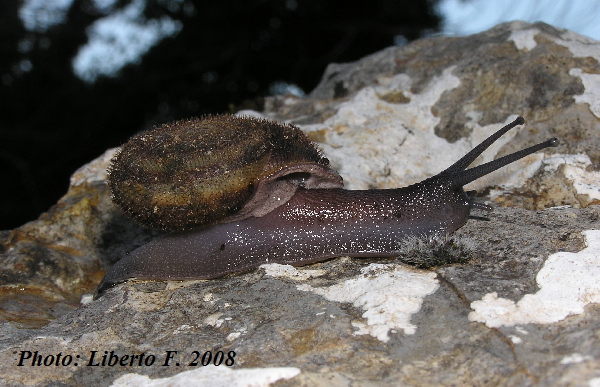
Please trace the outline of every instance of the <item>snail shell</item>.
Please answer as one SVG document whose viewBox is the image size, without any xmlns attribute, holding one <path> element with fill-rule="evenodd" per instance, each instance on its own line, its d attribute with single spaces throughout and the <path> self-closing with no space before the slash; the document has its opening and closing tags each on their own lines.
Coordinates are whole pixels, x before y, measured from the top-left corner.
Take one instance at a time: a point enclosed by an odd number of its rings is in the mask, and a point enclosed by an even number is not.
<svg viewBox="0 0 600 387">
<path fill-rule="evenodd" d="M 179 121 L 163 125 L 132 137 L 112 160 L 108 181 L 112 199 L 124 212 L 143 225 L 164 230 L 182 230 L 198 228 L 218 222 L 231 221 L 252 216 L 261 216 L 284 204 L 300 188 L 339 188 L 343 186 L 342 177 L 328 167 L 330 163 L 303 132 L 295 126 L 257 118 L 219 115 Z"/>
</svg>

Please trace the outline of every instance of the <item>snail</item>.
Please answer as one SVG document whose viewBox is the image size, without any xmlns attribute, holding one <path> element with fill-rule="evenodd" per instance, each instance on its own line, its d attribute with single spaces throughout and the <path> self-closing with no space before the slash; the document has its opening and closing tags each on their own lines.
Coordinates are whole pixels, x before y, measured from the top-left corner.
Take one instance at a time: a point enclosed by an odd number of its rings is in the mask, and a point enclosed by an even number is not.
<svg viewBox="0 0 600 387">
<path fill-rule="evenodd" d="M 474 191 L 464 192 L 464 185 L 541 149 L 558 146 L 559 140 L 554 138 L 479 166 L 466 169 L 479 155 L 507 131 L 525 122 L 521 116 L 496 132 L 444 171 L 417 184 L 395 189 L 345 190 L 340 175 L 329 168 L 329 162 L 303 132 L 295 126 L 257 118 L 221 115 L 181 121 L 161 126 L 133 137 L 112 160 L 109 170 L 109 186 L 113 201 L 126 213 L 145 225 L 171 231 L 136 249 L 111 267 L 97 289 L 96 297 L 114 285 L 133 278 L 163 280 L 208 279 L 254 268 L 265 263 L 279 263 L 299 266 L 340 256 L 363 257 L 397 257 L 403 241 L 410 237 L 436 237 L 450 234 L 465 224 L 474 208 L 489 211 L 491 207 L 474 201 Z"/>
</svg>

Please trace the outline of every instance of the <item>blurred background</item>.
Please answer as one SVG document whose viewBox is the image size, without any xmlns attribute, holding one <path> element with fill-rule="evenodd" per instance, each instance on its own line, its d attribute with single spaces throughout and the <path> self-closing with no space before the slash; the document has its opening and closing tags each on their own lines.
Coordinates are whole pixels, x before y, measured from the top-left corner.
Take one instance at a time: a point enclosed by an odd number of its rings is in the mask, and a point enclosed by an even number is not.
<svg viewBox="0 0 600 387">
<path fill-rule="evenodd" d="M 1 0 L 0 8 L 0 230 L 11 229 L 36 218 L 66 193 L 70 176 L 77 168 L 99 156 L 108 148 L 118 146 L 134 133 L 171 120 L 210 113 L 233 112 L 241 108 L 260 109 L 264 96 L 288 93 L 303 96 L 317 85 L 328 63 L 353 61 L 391 45 L 403 45 L 413 40 L 438 34 L 463 35 L 483 31 L 501 22 L 513 20 L 542 21 L 600 40 L 600 1 L 592 0 L 283 0 L 228 0 L 214 1 L 186 0 Z"/>
</svg>

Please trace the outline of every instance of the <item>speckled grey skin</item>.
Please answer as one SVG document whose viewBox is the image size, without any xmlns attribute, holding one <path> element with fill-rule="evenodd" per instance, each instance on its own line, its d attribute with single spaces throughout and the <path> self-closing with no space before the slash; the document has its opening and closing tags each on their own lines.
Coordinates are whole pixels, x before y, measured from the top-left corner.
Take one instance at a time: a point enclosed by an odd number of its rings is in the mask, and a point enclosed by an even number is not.
<svg viewBox="0 0 600 387">
<path fill-rule="evenodd" d="M 439 174 L 414 185 L 397 189 L 354 191 L 339 189 L 299 189 L 289 201 L 266 215 L 220 224 L 197 230 L 167 234 L 137 249 L 110 268 L 97 290 L 96 296 L 116 284 L 132 278 L 162 280 L 205 279 L 254 268 L 265 263 L 302 265 L 340 256 L 370 257 L 397 257 L 402 241 L 411 236 L 449 235 L 466 223 L 472 208 L 489 209 L 489 207 L 476 203 L 463 189 L 463 185 L 543 148 L 559 145 L 555 138 L 477 167 L 465 170 L 479 155 L 508 130 L 525 121 L 520 117 L 512 123 L 499 130 L 450 167 Z"/>
</svg>

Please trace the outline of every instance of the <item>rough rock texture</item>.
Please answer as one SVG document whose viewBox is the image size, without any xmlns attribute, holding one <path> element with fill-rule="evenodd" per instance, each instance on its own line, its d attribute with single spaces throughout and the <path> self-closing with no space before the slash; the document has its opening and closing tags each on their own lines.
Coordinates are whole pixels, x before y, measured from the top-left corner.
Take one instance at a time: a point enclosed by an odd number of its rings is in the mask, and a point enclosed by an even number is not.
<svg viewBox="0 0 600 387">
<path fill-rule="evenodd" d="M 339 258 L 301 268 L 270 264 L 246 273 L 210 281 L 128 282 L 112 289 L 95 302 L 89 297 L 108 266 L 126 253 L 157 235 L 124 218 L 109 201 L 105 184 L 106 168 L 113 149 L 75 173 L 66 196 L 39 219 L 14 230 L 0 233 L 0 384 L 9 386 L 100 385 L 108 386 L 225 384 L 232 385 L 390 385 L 600 385 L 600 255 L 600 104 L 600 43 L 547 25 L 513 22 L 476 35 L 462 38 L 437 37 L 385 50 L 351 64 L 331 65 L 317 88 L 306 98 L 280 97 L 268 100 L 264 116 L 297 123 L 317 141 L 351 189 L 403 186 L 439 172 L 496 129 L 521 114 L 528 123 L 489 149 L 478 162 L 484 162 L 556 135 L 563 145 L 531 156 L 472 185 L 497 207 L 487 221 L 472 219 L 454 237 L 476 242 L 472 261 L 420 271 L 392 259 L 359 259 Z M 198 364 L 211 352 L 221 366 L 189 366 L 198 355 Z"/>
<path fill-rule="evenodd" d="M 437 173 L 463 155 L 491 133 L 520 115 L 526 119 L 525 128 L 506 135 L 480 157 L 482 163 L 554 136 L 562 140 L 561 146 L 529 157 L 471 185 L 471 189 L 492 190 L 492 198 L 506 205 L 518 205 L 532 210 L 567 204 L 577 207 L 600 203 L 599 171 L 600 157 L 600 105 L 598 96 L 600 85 L 600 43 L 564 30 L 559 30 L 547 25 L 515 22 L 499 26 L 487 32 L 463 38 L 441 37 L 421 40 L 404 47 L 391 47 L 354 63 L 329 66 L 320 85 L 306 99 L 282 98 L 270 100 L 268 116 L 301 124 L 313 139 L 321 143 L 333 166 L 341 173 L 349 189 L 388 188 L 407 185 Z"/>
</svg>

